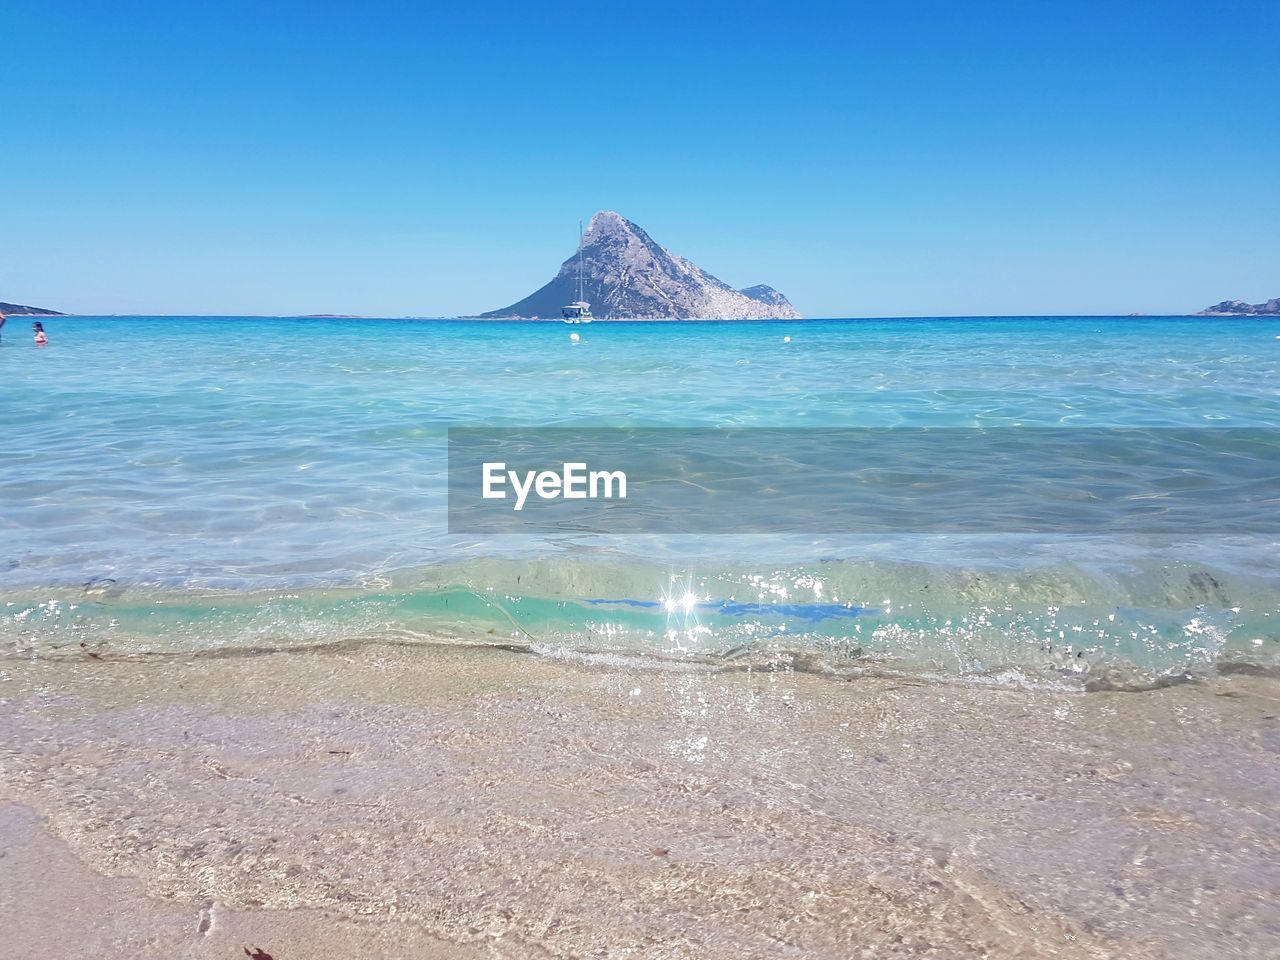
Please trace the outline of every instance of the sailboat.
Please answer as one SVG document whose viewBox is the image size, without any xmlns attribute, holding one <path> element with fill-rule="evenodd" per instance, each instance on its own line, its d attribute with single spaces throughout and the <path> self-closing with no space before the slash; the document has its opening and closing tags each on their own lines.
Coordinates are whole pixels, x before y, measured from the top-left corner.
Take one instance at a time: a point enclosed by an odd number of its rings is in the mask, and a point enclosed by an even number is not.
<svg viewBox="0 0 1280 960">
<path fill-rule="evenodd" d="M 582 246 L 583 232 L 582 223 L 580 220 L 579 229 L 580 234 L 577 261 L 577 301 L 562 307 L 562 314 L 563 322 L 570 324 L 590 323 L 593 319 L 590 310 L 590 305 L 584 300 L 583 289 L 582 260 Z"/>
</svg>

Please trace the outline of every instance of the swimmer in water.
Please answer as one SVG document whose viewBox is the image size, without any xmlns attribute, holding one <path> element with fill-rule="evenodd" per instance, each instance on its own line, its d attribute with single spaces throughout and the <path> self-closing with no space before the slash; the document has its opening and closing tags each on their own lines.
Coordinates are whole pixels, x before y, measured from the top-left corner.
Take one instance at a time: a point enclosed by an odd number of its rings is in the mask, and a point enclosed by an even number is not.
<svg viewBox="0 0 1280 960">
<path fill-rule="evenodd" d="M 33 322 L 34 340 L 35 344 L 39 346 L 47 346 L 48 340 L 41 322 Z"/>
<path fill-rule="evenodd" d="M 2 332 L 6 319 L 5 315 L 4 315 L 3 311 L 0 311 L 0 332 Z"/>
</svg>

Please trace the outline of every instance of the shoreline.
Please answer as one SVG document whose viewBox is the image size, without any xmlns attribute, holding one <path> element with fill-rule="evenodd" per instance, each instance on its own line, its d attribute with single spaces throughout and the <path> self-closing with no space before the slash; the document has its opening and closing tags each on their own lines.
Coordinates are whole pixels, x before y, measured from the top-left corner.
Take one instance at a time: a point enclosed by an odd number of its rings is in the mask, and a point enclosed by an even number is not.
<svg viewBox="0 0 1280 960">
<path fill-rule="evenodd" d="M 500 653 L 566 668 L 647 676 L 660 673 L 698 675 L 708 679 L 743 674 L 770 677 L 795 674 L 834 684 L 900 683 L 924 687 L 1035 692 L 1074 697 L 1097 694 L 1148 694 L 1178 686 L 1205 687 L 1239 676 L 1280 683 L 1280 666 L 1227 656 L 1197 669 L 1149 676 L 1117 664 L 1085 674 L 1037 675 L 1010 664 L 984 673 L 947 673 L 922 669 L 871 654 L 843 660 L 818 649 L 795 646 L 744 646 L 721 653 L 714 651 L 676 655 L 653 649 L 586 649 L 541 642 L 534 638 L 518 639 L 436 636 L 394 637 L 365 635 L 332 640 L 166 650 L 114 650 L 82 644 L 32 655 L 0 656 L 0 681 L 10 679 L 6 666 L 36 662 L 70 668 L 109 664 L 139 666 L 255 658 L 357 655 L 368 648 L 386 648 L 424 657 Z"/>
<path fill-rule="evenodd" d="M 1135 695 L 919 684 L 869 676 L 849 685 L 800 672 L 666 672 L 594 667 L 492 649 L 371 644 L 244 657 L 169 657 L 161 661 L 7 661 L 0 666 L 1 798 L 37 812 L 0 816 L 5 849 L 62 842 L 74 857 L 50 860 L 50 877 L 77 892 L 79 914 L 105 912 L 125 881 L 173 925 L 125 955 L 171 957 L 176 936 L 195 957 L 209 944 L 258 947 L 275 956 L 487 956 L 906 957 L 934 951 L 950 957 L 1257 957 L 1275 947 L 1280 838 L 1280 681 L 1237 674 Z M 23 884 L 0 902 L 0 926 L 37 916 L 40 948 L 55 955 L 121 956 L 106 927 L 86 930 Z M 219 941 L 199 933 L 201 910 L 224 922 Z"/>
</svg>

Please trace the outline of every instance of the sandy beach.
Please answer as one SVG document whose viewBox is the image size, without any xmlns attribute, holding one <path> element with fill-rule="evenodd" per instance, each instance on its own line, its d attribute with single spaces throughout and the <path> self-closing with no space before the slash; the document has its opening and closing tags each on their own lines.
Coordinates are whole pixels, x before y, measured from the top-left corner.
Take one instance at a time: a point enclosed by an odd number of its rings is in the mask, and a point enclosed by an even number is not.
<svg viewBox="0 0 1280 960">
<path fill-rule="evenodd" d="M 7 660 L 1 669 L 0 919 L 14 956 L 219 958 L 259 949 L 274 957 L 761 957 L 1267 957 L 1280 948 L 1280 683 L 1247 673 L 1141 693 L 1072 693 L 867 678 L 847 682 L 785 669 L 635 669 L 562 662 L 508 651 L 368 643 L 294 652 L 64 662 Z"/>
</svg>

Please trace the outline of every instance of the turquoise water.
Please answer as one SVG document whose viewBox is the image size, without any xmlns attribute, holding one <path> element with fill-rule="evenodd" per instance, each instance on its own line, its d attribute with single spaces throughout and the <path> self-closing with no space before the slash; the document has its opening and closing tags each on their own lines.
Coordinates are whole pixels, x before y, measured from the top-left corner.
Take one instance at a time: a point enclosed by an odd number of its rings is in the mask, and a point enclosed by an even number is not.
<svg viewBox="0 0 1280 960">
<path fill-rule="evenodd" d="M 572 331 L 559 323 L 223 318 L 83 318 L 50 319 L 50 347 L 38 351 L 16 317 L 0 345 L 0 420 L 5 437 L 0 469 L 0 643 L 7 654 L 51 656 L 307 644 L 370 637 L 516 643 L 563 655 L 635 654 L 710 661 L 800 654 L 840 668 L 884 667 L 975 677 L 1137 682 L 1234 661 L 1273 664 L 1280 635 L 1280 591 L 1275 537 L 933 536 L 824 537 L 560 536 L 483 537 L 450 535 L 446 527 L 445 430 L 450 426 L 1045 427 L 1280 427 L 1280 321 L 1206 318 L 1039 318 L 733 323 L 598 323 Z"/>
</svg>

